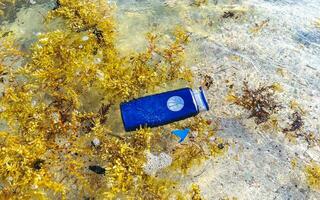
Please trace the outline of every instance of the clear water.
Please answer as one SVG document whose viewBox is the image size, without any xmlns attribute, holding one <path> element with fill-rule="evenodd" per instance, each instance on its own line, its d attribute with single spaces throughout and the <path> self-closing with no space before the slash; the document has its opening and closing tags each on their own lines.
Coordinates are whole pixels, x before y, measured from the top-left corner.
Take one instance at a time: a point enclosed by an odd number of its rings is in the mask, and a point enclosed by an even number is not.
<svg viewBox="0 0 320 200">
<path fill-rule="evenodd" d="M 320 29 L 315 27 L 315 22 L 320 16 L 320 0 L 211 0 L 208 5 L 199 7 L 191 6 L 191 1 L 183 0 L 110 0 L 109 2 L 116 5 L 116 15 L 119 33 L 118 43 L 121 53 L 125 54 L 131 51 L 144 49 L 146 45 L 145 34 L 151 31 L 161 32 L 165 34 L 178 24 L 184 27 L 191 33 L 191 42 L 187 50 L 188 54 L 187 63 L 196 75 L 198 84 L 203 80 L 204 75 L 212 76 L 214 84 L 207 92 L 211 110 L 208 116 L 221 121 L 221 130 L 218 134 L 233 144 L 226 156 L 214 160 L 210 160 L 198 170 L 194 171 L 194 177 L 184 183 L 188 186 L 192 181 L 199 184 L 204 196 L 208 199 L 218 199 L 228 197 L 236 197 L 240 199 L 320 199 L 320 193 L 310 190 L 306 184 L 302 165 L 292 170 L 290 161 L 295 158 L 301 159 L 301 163 L 307 163 L 311 161 L 320 162 L 320 146 L 309 147 L 306 141 L 301 140 L 294 144 L 289 143 L 285 140 L 283 135 L 266 132 L 258 128 L 248 120 L 246 115 L 235 106 L 231 106 L 224 100 L 228 90 L 228 85 L 233 84 L 236 91 L 242 87 L 242 83 L 245 79 L 253 86 L 277 82 L 281 84 L 286 92 L 278 98 L 288 106 L 291 100 L 296 100 L 306 110 L 305 121 L 305 131 L 320 135 Z M 34 4 L 25 1 L 12 10 L 7 19 L 0 22 L 14 32 L 27 50 L 30 44 L 35 40 L 38 33 L 44 31 L 42 14 L 52 7 L 54 2 L 38 1 Z M 285 119 L 290 111 L 289 106 L 285 112 L 278 114 Z M 231 10 L 236 16 L 224 17 L 226 12 Z"/>
</svg>

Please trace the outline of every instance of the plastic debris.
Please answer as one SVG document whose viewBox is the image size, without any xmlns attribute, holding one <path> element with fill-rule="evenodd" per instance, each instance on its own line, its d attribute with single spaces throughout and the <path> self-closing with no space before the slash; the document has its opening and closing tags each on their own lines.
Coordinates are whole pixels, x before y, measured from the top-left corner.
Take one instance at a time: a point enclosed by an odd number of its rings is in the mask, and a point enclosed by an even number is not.
<svg viewBox="0 0 320 200">
<path fill-rule="evenodd" d="M 180 138 L 179 143 L 183 142 L 186 137 L 190 131 L 190 130 L 191 129 L 187 128 L 183 130 L 176 130 L 172 131 L 172 135 L 173 134 L 179 137 Z"/>
<path fill-rule="evenodd" d="M 167 124 L 194 116 L 198 115 L 201 112 L 210 110 L 204 93 L 204 92 L 200 86 L 199 90 L 193 90 L 189 88 L 186 88 L 148 96 L 137 99 L 124 103 L 120 105 L 121 110 L 121 114 L 124 126 L 126 131 L 133 131 L 140 127 L 145 125 L 148 127 L 155 127 Z"/>
</svg>

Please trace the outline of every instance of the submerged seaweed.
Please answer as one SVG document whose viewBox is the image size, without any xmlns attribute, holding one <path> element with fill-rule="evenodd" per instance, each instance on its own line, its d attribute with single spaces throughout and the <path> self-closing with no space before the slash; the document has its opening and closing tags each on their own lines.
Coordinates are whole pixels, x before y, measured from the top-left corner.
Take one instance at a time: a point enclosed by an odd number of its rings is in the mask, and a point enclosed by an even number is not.
<svg viewBox="0 0 320 200">
<path fill-rule="evenodd" d="M 190 86 L 193 81 L 192 74 L 185 64 L 184 49 L 189 40 L 189 35 L 182 27 L 177 27 L 170 36 L 170 40 L 163 43 L 158 35 L 151 33 L 147 35 L 148 46 L 145 51 L 132 53 L 127 56 L 121 56 L 115 44 L 117 35 L 115 27 L 116 22 L 113 17 L 113 8 L 101 0 L 84 1 L 72 0 L 60 0 L 55 8 L 46 15 L 46 24 L 59 22 L 66 28 L 51 30 L 41 34 L 28 52 L 22 52 L 13 35 L 7 32 L 1 32 L 0 71 L 4 88 L 0 102 L 1 107 L 0 118 L 5 121 L 8 128 L 0 133 L 1 150 L 0 155 L 0 177 L 3 188 L 0 192 L 1 198 L 16 197 L 27 199 L 32 198 L 70 199 L 88 198 L 110 199 L 120 197 L 143 199 L 154 199 L 183 198 L 180 191 L 172 188 L 179 185 L 178 180 L 164 177 L 154 177 L 149 175 L 142 169 L 146 159 L 146 153 L 158 149 L 167 150 L 171 148 L 172 142 L 161 146 L 159 138 L 166 137 L 170 140 L 170 131 L 165 127 L 157 129 L 142 128 L 130 134 L 113 130 L 113 124 L 116 120 L 118 111 L 115 107 L 121 102 L 149 93 L 155 92 L 157 87 L 171 82 L 183 80 Z M 188 126 L 199 134 L 185 146 L 181 146 L 175 151 L 169 152 L 174 164 L 165 173 L 169 174 L 178 169 L 185 172 L 195 164 L 199 163 L 210 156 L 224 153 L 216 142 L 211 142 L 208 138 L 214 134 L 206 119 L 196 118 L 188 121 L 176 123 L 172 126 Z M 92 145 L 92 140 L 99 141 L 99 146 Z M 209 152 L 204 152 L 203 147 L 209 148 Z M 15 66 L 18 61 L 23 64 Z"/>
<path fill-rule="evenodd" d="M 304 124 L 300 113 L 296 112 L 294 114 L 293 112 L 292 119 L 293 121 L 290 127 L 291 128 L 286 128 L 282 131 L 287 132 L 295 131 L 301 128 L 303 125 Z"/>
<path fill-rule="evenodd" d="M 308 183 L 311 188 L 315 190 L 320 191 L 320 167 L 319 165 L 315 163 L 310 163 L 312 164 L 307 165 L 305 169 L 305 171 Z"/>
<path fill-rule="evenodd" d="M 249 118 L 255 118 L 256 125 L 257 124 L 259 124 L 267 122 L 270 118 L 271 115 L 275 113 L 280 106 L 278 102 L 276 100 L 274 96 L 274 95 L 277 90 L 276 85 L 266 86 L 262 86 L 256 89 L 250 89 L 247 82 L 244 82 L 243 91 L 243 92 L 242 96 L 237 97 L 239 96 L 232 95 L 229 97 L 232 101 L 234 103 L 244 108 L 250 112 L 250 114 Z"/>
</svg>

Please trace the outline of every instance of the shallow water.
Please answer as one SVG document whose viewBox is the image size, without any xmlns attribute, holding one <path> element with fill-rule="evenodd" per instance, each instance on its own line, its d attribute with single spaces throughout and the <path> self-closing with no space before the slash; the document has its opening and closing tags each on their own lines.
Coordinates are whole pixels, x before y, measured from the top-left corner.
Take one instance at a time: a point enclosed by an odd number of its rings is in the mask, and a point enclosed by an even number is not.
<svg viewBox="0 0 320 200">
<path fill-rule="evenodd" d="M 107 2 L 115 5 L 119 36 L 117 44 L 123 55 L 133 51 L 141 51 L 146 47 L 145 34 L 151 31 L 163 32 L 165 38 L 167 32 L 178 25 L 185 27 L 187 31 L 191 33 L 191 42 L 187 49 L 187 63 L 196 75 L 197 83 L 201 82 L 205 75 L 212 76 L 214 84 L 207 92 L 211 110 L 206 116 L 220 121 L 221 125 L 219 136 L 223 137 L 232 145 L 226 155 L 220 158 L 207 161 L 200 169 L 196 169 L 185 183 L 186 188 L 191 182 L 199 184 L 204 197 L 208 199 L 218 199 L 235 197 L 239 199 L 320 199 L 320 193 L 309 188 L 303 172 L 304 165 L 312 161 L 320 163 L 320 146 L 310 147 L 304 139 L 300 139 L 294 144 L 287 141 L 284 135 L 266 131 L 256 126 L 241 109 L 228 103 L 224 99 L 228 92 L 228 86 L 233 85 L 234 90 L 241 90 L 243 81 L 247 80 L 252 87 L 260 84 L 281 83 L 285 92 L 278 98 L 283 102 L 298 101 L 300 106 L 306 111 L 304 131 L 313 133 L 320 137 L 320 29 L 315 27 L 315 22 L 320 16 L 320 0 L 314 0 L 209 0 L 208 5 L 192 6 L 190 1 L 184 0 L 111 0 Z M 2 24 L 14 32 L 27 51 L 32 42 L 36 40 L 38 34 L 45 31 L 42 14 L 54 6 L 53 2 L 38 1 L 34 4 L 24 2 L 17 6 Z M 284 118 L 282 122 L 284 127 L 286 123 L 285 119 L 291 112 L 288 105 L 278 116 Z M 290 167 L 293 159 L 299 159 L 299 165 L 295 168 Z M 231 15 L 226 13 L 232 11 Z"/>
</svg>

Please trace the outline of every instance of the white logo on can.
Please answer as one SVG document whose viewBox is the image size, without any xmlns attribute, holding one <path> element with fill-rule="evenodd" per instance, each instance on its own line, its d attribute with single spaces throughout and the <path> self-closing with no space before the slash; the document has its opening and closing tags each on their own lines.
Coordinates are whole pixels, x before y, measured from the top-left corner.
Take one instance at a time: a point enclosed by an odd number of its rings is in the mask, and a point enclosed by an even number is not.
<svg viewBox="0 0 320 200">
<path fill-rule="evenodd" d="M 184 101 L 181 97 L 177 96 L 173 96 L 169 98 L 167 102 L 167 106 L 169 110 L 176 112 L 181 110 L 184 106 Z"/>
</svg>

